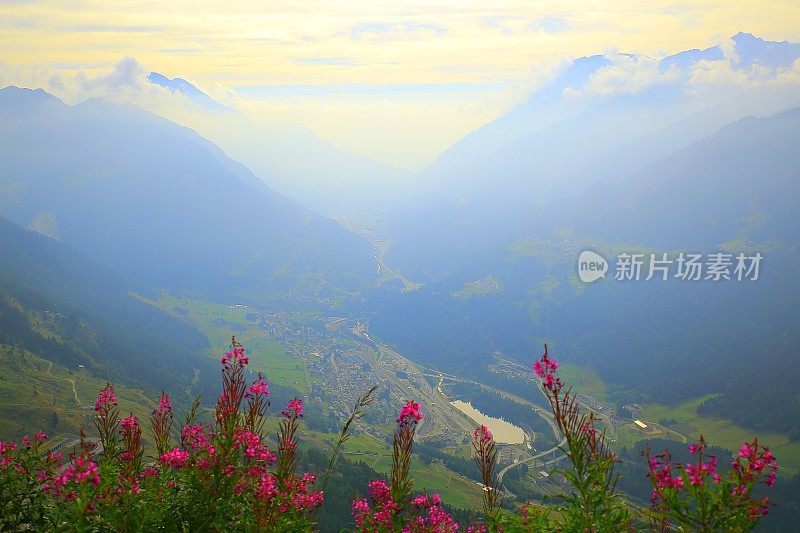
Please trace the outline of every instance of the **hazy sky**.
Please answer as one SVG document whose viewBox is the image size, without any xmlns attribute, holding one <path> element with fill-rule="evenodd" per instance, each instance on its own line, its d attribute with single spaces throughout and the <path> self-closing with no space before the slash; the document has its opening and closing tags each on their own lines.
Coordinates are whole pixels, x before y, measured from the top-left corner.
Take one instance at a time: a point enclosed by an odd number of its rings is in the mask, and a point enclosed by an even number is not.
<svg viewBox="0 0 800 533">
<path fill-rule="evenodd" d="M 384 2 L 380 1 L 286 2 L 229 0 L 224 2 L 150 1 L 50 1 L 0 0 L 0 83 L 40 84 L 56 92 L 69 93 L 67 80 L 76 76 L 83 80 L 106 75 L 124 57 L 134 58 L 143 69 L 186 78 L 216 97 L 273 121 L 302 123 L 336 146 L 406 168 L 422 166 L 467 132 L 503 113 L 565 59 L 613 50 L 659 57 L 690 48 L 704 48 L 721 42 L 741 30 L 769 39 L 800 41 L 800 4 L 797 0 L 600 2 L 586 1 Z M 82 95 L 60 94 L 67 99 Z"/>
</svg>

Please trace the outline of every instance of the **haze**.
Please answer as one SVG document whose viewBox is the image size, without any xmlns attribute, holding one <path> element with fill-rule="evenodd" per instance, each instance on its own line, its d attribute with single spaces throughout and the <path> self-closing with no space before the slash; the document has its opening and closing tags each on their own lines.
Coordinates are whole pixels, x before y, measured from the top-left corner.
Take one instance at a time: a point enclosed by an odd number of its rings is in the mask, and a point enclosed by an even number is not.
<svg viewBox="0 0 800 533">
<path fill-rule="evenodd" d="M 649 2 L 632 9 L 624 3 L 582 2 L 571 5 L 560 2 L 336 2 L 302 3 L 228 2 L 214 6 L 189 2 L 150 2 L 145 10 L 135 2 L 75 1 L 13 1 L 0 4 L 0 84 L 42 87 L 71 103 L 108 91 L 137 91 L 131 78 L 108 78 L 117 62 L 126 57 L 135 58 L 141 74 L 154 70 L 167 76 L 187 79 L 218 100 L 264 122 L 302 124 L 333 146 L 403 169 L 422 169 L 453 142 L 522 101 L 560 66 L 573 58 L 616 50 L 659 58 L 685 49 L 713 47 L 743 29 L 770 40 L 800 40 L 800 6 L 791 1 L 763 3 L 755 1 Z M 152 95 L 136 101 L 148 107 L 159 108 Z"/>
</svg>

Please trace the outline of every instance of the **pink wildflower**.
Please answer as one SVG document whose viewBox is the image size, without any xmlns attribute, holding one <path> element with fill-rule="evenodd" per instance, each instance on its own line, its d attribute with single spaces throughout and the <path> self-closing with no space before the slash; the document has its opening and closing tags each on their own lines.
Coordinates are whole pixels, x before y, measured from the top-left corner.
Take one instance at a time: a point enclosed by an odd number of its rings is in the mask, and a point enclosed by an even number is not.
<svg viewBox="0 0 800 533">
<path fill-rule="evenodd" d="M 478 441 L 485 444 L 493 440 L 493 436 L 489 428 L 485 425 L 481 425 L 481 427 L 476 429 L 473 433 L 473 440 Z"/>
<path fill-rule="evenodd" d="M 96 401 L 95 407 L 95 411 L 99 412 L 107 407 L 114 406 L 118 405 L 117 400 L 113 386 L 109 384 L 100 392 Z"/>
<path fill-rule="evenodd" d="M 249 388 L 245 396 L 246 397 L 262 395 L 269 396 L 268 383 L 259 377 Z"/>
<path fill-rule="evenodd" d="M 240 346 L 236 346 L 231 350 L 224 354 L 221 360 L 222 365 L 227 368 L 233 366 L 245 366 L 249 363 L 249 359 L 245 354 L 244 348 Z"/>
<path fill-rule="evenodd" d="M 402 426 L 421 421 L 424 417 L 420 409 L 420 404 L 409 399 L 403 407 L 402 407 L 396 420 L 397 424 Z"/>
<path fill-rule="evenodd" d="M 189 453 L 177 447 L 161 455 L 160 461 L 174 468 L 180 468 L 184 466 L 189 457 Z"/>
<path fill-rule="evenodd" d="M 139 426 L 138 420 L 135 416 L 131 415 L 131 416 L 124 418 L 120 421 L 120 425 L 122 429 L 121 432 L 123 432 L 126 430 L 131 430 L 137 426 Z"/>
<path fill-rule="evenodd" d="M 281 411 L 281 415 L 287 418 L 294 419 L 303 418 L 303 404 L 301 399 L 295 398 L 287 403 L 283 410 Z"/>
<path fill-rule="evenodd" d="M 161 413 L 168 413 L 172 412 L 172 406 L 171 401 L 169 395 L 162 391 L 159 401 L 158 411 Z"/>
<path fill-rule="evenodd" d="M 543 386 L 551 392 L 558 393 L 563 386 L 561 380 L 556 375 L 556 371 L 559 365 L 557 361 L 549 357 L 547 346 L 545 343 L 544 349 L 544 353 L 539 361 L 534 362 L 533 367 L 535 375 L 543 380 Z"/>
</svg>

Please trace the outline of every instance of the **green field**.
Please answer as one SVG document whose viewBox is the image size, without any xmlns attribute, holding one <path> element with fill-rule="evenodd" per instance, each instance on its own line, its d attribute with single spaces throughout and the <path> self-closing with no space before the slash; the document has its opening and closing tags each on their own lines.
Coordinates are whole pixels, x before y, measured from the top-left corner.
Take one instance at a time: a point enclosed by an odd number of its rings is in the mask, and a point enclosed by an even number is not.
<svg viewBox="0 0 800 533">
<path fill-rule="evenodd" d="M 673 406 L 654 404 L 643 406 L 642 417 L 644 421 L 657 421 L 663 418 L 674 418 L 679 423 L 673 428 L 691 439 L 698 439 L 701 433 L 707 442 L 724 447 L 734 452 L 739 449 L 743 442 L 752 440 L 754 436 L 759 436 L 759 444 L 769 446 L 780 462 L 781 468 L 779 472 L 783 474 L 793 474 L 800 471 L 800 442 L 790 442 L 787 436 L 779 433 L 766 433 L 752 431 L 737 425 L 730 420 L 710 417 L 704 417 L 697 414 L 696 409 L 709 396 L 704 396 Z"/>
<path fill-rule="evenodd" d="M 592 368 L 584 366 L 580 366 L 568 363 L 562 363 L 559 367 L 558 372 L 563 382 L 573 387 L 576 391 L 594 396 L 598 400 L 602 401 L 606 399 L 606 385 L 600 377 Z"/>
<path fill-rule="evenodd" d="M 251 315 L 256 311 L 252 308 L 238 307 L 234 304 L 221 304 L 174 297 L 161 292 L 157 301 L 146 300 L 177 317 L 189 321 L 205 333 L 208 338 L 213 356 L 218 357 L 228 349 L 233 335 L 245 346 L 250 360 L 250 368 L 254 371 L 263 373 L 268 380 L 277 384 L 290 386 L 304 393 L 308 391 L 311 383 L 310 377 L 303 361 L 289 357 L 281 345 L 276 342 L 258 323 Z"/>
</svg>

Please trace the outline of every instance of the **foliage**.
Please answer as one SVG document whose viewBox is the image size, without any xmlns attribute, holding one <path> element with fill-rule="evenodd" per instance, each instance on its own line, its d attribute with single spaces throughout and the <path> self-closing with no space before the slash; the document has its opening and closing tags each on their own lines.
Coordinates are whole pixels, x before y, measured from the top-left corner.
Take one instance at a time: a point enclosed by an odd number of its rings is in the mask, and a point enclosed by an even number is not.
<svg viewBox="0 0 800 533">
<path fill-rule="evenodd" d="M 181 431 L 180 443 L 171 443 L 172 407 L 168 396 L 163 393 L 150 425 L 158 456 L 145 458 L 142 442 L 142 428 L 134 415 L 121 419 L 115 393 L 110 384 L 100 393 L 95 408 L 101 448 L 95 448 L 91 441 L 83 437 L 80 448 L 62 465 L 60 453 L 43 454 L 40 448 L 46 437 L 42 432 L 19 449 L 12 443 L 2 443 L 2 523 L 0 529 L 137 531 L 159 529 L 171 531 L 207 531 L 233 529 L 251 531 L 291 531 L 312 529 L 314 511 L 322 504 L 322 493 L 314 490 L 315 475 L 294 473 L 297 423 L 303 415 L 300 400 L 291 401 L 283 410 L 277 453 L 269 449 L 263 427 L 269 395 L 267 384 L 260 377 L 248 386 L 244 377 L 248 360 L 243 348 L 234 339 L 231 350 L 222 359 L 223 390 L 218 399 L 211 424 L 196 423 L 194 408 Z"/>
<path fill-rule="evenodd" d="M 761 482 L 771 487 L 775 484 L 778 466 L 777 461 L 768 448 L 760 447 L 757 440 L 743 444 L 725 477 L 718 472 L 718 460 L 716 456 L 706 454 L 706 444 L 701 436 L 700 442 L 689 445 L 689 451 L 694 457 L 690 462 L 673 464 L 668 451 L 657 455 L 651 455 L 649 450 L 644 451 L 648 459 L 649 477 L 653 485 L 651 518 L 659 530 L 674 528 L 685 531 L 749 531 L 755 526 L 758 518 L 768 513 L 769 496 L 756 497 L 753 492 Z"/>
<path fill-rule="evenodd" d="M 263 428 L 271 392 L 261 376 L 249 385 L 245 377 L 248 357 L 236 339 L 222 359 L 222 388 L 209 423 L 198 423 L 199 400 L 189 409 L 178 442 L 172 442 L 174 419 L 170 397 L 162 392 L 149 424 L 155 455 L 149 457 L 142 440 L 142 428 L 136 415 L 121 416 L 113 385 L 107 384 L 95 403 L 97 439 L 91 440 L 81 433 L 81 444 L 65 464 L 59 451 L 45 449 L 47 436 L 41 431 L 21 443 L 0 442 L 0 530 L 136 531 L 145 530 L 186 531 L 314 531 L 323 499 L 314 474 L 297 474 L 299 424 L 305 413 L 301 399 L 290 399 L 283 409 L 272 449 Z M 646 449 L 647 476 L 652 484 L 652 508 L 639 512 L 617 495 L 616 455 L 610 452 L 591 412 L 584 412 L 557 374 L 558 362 L 550 357 L 546 351 L 533 367 L 564 440 L 561 448 L 571 465 L 558 473 L 571 488 L 552 506 L 523 505 L 515 511 L 503 507 L 503 490 L 498 481 L 499 452 L 490 429 L 482 425 L 472 434 L 472 449 L 484 491 L 482 520 L 466 527 L 466 532 L 551 531 L 626 531 L 641 526 L 657 531 L 749 531 L 769 511 L 770 499 L 760 492 L 776 483 L 777 461 L 769 448 L 758 445 L 758 439 L 743 444 L 729 469 L 718 469 L 718 459 L 702 440 L 689 446 L 687 462 L 673 462 L 669 451 L 654 456 Z M 460 526 L 438 494 L 415 494 L 410 465 L 418 424 L 424 419 L 418 402 L 407 401 L 399 412 L 393 437 L 392 469 L 388 480 L 375 478 L 367 483 L 367 497 L 357 497 L 350 506 L 356 531 L 454 533 Z M 328 460 L 323 487 L 331 477 L 338 451 L 373 400 L 374 386 L 359 398 Z M 345 464 L 347 472 L 361 480 L 371 471 Z M 312 461 L 318 468 L 326 462 L 318 457 Z"/>
</svg>

